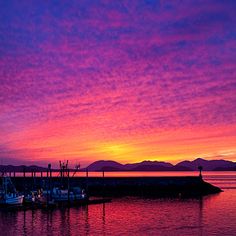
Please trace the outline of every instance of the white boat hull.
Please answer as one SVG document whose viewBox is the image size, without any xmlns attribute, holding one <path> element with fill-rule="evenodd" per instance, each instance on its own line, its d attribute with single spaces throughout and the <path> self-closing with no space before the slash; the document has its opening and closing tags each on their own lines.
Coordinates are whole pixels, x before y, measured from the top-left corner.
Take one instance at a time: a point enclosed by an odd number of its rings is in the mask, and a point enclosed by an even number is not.
<svg viewBox="0 0 236 236">
<path fill-rule="evenodd" d="M 2 177 L 2 186 L 0 194 L 0 204 L 5 205 L 11 205 L 9 206 L 16 205 L 22 205 L 24 197 L 25 196 L 18 193 L 17 192 L 14 185 L 13 184 L 10 177 L 7 176 L 3 174 Z"/>
<path fill-rule="evenodd" d="M 11 197 L 7 197 L 7 198 L 2 200 L 1 202 L 2 204 L 11 205 L 22 205 L 24 197 L 25 196 L 21 195 L 19 196 Z"/>
</svg>

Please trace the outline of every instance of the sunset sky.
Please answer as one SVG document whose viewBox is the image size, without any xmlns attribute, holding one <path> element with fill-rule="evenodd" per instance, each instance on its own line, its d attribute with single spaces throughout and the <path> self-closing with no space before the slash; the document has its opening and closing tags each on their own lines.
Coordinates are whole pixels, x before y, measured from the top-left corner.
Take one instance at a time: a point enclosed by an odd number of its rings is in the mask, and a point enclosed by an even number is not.
<svg viewBox="0 0 236 236">
<path fill-rule="evenodd" d="M 52 1 L 0 0 L 0 164 L 36 164 L 45 165 L 50 162 L 55 165 L 61 160 L 69 160 L 73 163 L 80 162 L 83 167 L 96 160 L 113 160 L 123 163 L 130 163 L 145 160 L 156 160 L 176 163 L 182 160 L 192 160 L 196 158 L 236 160 L 236 0 L 156 1 L 152 0 L 102 1 L 88 0 Z"/>
</svg>

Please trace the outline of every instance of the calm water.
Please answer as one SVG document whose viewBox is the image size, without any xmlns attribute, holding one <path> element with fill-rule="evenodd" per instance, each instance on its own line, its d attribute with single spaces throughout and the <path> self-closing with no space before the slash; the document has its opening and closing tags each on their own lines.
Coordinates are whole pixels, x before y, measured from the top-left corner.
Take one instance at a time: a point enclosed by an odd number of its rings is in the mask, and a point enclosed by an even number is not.
<svg viewBox="0 0 236 236">
<path fill-rule="evenodd" d="M 205 197 L 202 199 L 183 200 L 177 199 L 153 199 L 131 198 L 124 198 L 114 199 L 112 203 L 60 210 L 54 210 L 49 212 L 41 210 L 14 212 L 0 212 L 0 235 L 83 235 L 182 235 L 235 235 L 236 229 L 236 172 L 206 172 L 204 175 L 205 180 L 223 188 L 224 192 L 219 194 Z M 166 173 L 161 174 L 166 176 Z"/>
</svg>

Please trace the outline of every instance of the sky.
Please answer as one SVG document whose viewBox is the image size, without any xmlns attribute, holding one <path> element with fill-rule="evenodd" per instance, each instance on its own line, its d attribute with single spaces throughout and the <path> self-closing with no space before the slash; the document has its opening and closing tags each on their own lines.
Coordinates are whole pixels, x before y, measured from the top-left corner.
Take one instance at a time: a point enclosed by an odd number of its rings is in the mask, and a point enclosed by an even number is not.
<svg viewBox="0 0 236 236">
<path fill-rule="evenodd" d="M 71 164 L 80 162 L 83 167 L 96 160 L 113 160 L 122 163 L 132 163 L 147 160 L 155 160 L 176 163 L 183 160 L 192 160 L 196 158 L 236 160 L 236 0 L 178 0 L 170 1 L 138 0 L 115 1 L 75 0 L 66 1 L 0 0 L 0 164 L 36 164 L 45 165 L 50 162 L 55 165 L 61 160 L 69 160 Z"/>
</svg>

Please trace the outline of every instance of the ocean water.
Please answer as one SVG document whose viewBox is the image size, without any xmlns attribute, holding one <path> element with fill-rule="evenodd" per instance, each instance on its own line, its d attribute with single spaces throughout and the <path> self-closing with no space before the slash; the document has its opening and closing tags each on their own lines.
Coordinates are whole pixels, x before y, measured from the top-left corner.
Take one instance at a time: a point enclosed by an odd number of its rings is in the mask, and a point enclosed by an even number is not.
<svg viewBox="0 0 236 236">
<path fill-rule="evenodd" d="M 108 235 L 179 235 L 183 236 L 206 235 L 236 235 L 236 172 L 204 172 L 204 179 L 213 184 L 222 188 L 224 192 L 204 197 L 200 199 L 148 199 L 132 197 L 116 198 L 110 203 L 86 206 L 67 209 L 57 209 L 49 211 L 43 210 L 31 210 L 15 212 L 6 212 L 0 211 L 0 235 L 8 236 L 15 235 Z M 180 172 L 176 173 L 171 172 L 170 175 L 180 175 Z M 169 175 L 167 173 L 160 173 L 157 175 Z M 143 172 L 138 175 L 146 175 Z M 185 172 L 181 175 L 187 175 Z"/>
</svg>

